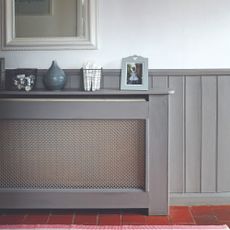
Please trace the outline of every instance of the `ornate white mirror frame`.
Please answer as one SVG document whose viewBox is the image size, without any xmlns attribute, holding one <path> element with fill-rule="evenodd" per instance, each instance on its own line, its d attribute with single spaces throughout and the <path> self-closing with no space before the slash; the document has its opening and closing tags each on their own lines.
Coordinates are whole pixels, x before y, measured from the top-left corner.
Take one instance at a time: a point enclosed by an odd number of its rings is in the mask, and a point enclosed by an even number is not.
<svg viewBox="0 0 230 230">
<path fill-rule="evenodd" d="M 4 50 L 50 50 L 73 49 L 96 49 L 97 47 L 97 0 L 84 0 L 83 14 L 84 24 L 84 36 L 74 37 L 39 37 L 31 38 L 27 37 L 23 38 L 17 38 L 15 31 L 15 11 L 14 0 L 0 0 L 1 13 L 1 19 L 2 23 L 1 28 L 1 49 Z"/>
</svg>

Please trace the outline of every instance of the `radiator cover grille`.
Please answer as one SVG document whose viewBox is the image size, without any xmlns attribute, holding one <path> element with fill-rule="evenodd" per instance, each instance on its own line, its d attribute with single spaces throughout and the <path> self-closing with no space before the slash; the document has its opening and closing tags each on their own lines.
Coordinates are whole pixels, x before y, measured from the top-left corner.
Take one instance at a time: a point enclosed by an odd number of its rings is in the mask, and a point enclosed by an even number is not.
<svg viewBox="0 0 230 230">
<path fill-rule="evenodd" d="M 42 190 L 53 189 L 57 190 L 74 189 L 145 189 L 145 120 L 0 120 L 0 190 L 18 190 L 22 189 L 35 190 Z"/>
</svg>

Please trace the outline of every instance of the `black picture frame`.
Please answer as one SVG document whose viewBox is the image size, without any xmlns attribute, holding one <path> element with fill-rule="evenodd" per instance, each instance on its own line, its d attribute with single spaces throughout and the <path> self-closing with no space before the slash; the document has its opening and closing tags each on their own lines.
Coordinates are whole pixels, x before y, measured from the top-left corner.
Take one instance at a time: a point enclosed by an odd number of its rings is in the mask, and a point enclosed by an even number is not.
<svg viewBox="0 0 230 230">
<path fill-rule="evenodd" d="M 5 59 L 4 58 L 0 58 L 0 89 L 5 89 Z"/>
</svg>

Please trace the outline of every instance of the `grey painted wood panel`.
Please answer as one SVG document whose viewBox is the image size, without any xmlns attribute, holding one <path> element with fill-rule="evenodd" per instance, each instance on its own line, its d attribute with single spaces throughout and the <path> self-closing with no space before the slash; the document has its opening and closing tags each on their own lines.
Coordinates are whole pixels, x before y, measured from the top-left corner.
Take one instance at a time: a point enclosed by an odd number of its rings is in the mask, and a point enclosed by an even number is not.
<svg viewBox="0 0 230 230">
<path fill-rule="evenodd" d="M 230 181 L 229 177 L 230 173 L 229 165 L 230 159 L 229 147 L 230 143 L 230 119 L 229 113 L 230 104 L 229 100 L 230 82 L 230 69 L 201 70 L 195 69 L 192 70 L 149 70 L 149 76 L 150 88 L 154 88 L 158 90 L 168 87 L 175 89 L 175 95 L 170 96 L 170 134 L 171 138 L 170 143 L 170 148 L 171 152 L 170 163 L 171 184 L 170 191 L 179 194 L 185 192 L 191 192 L 203 194 L 207 194 L 211 192 L 230 192 Z M 103 70 L 104 76 L 102 84 L 102 88 L 106 88 L 119 89 L 120 70 Z M 80 87 L 80 70 L 67 70 L 66 73 L 71 78 L 69 83 L 74 90 Z M 216 75 L 219 82 L 218 93 L 216 93 L 215 84 Z M 39 70 L 40 77 L 47 71 L 45 70 Z M 42 88 L 42 78 L 38 78 L 40 88 Z M 102 91 L 91 94 L 100 94 Z M 53 91 L 47 94 L 55 94 Z M 70 95 L 76 95 L 72 91 Z M 84 91 L 80 93 L 84 95 Z M 216 118 L 218 122 L 214 122 Z"/>
<path fill-rule="evenodd" d="M 57 191 L 42 192 L 30 191 L 23 191 L 19 192 L 0 192 L 0 203 L 2 209 L 33 209 L 36 207 L 42 209 L 50 209 L 51 207 L 54 209 L 88 209 L 94 207 L 94 209 L 105 209 L 132 208 L 144 208 L 148 207 L 148 193 L 144 192 L 138 192 L 134 191 L 128 192 L 107 192 L 99 191 L 101 192 L 93 191 L 82 192 L 74 191 L 69 192 L 61 191 L 63 192 Z"/>
<path fill-rule="evenodd" d="M 171 193 L 170 196 L 170 205 L 184 205 L 188 206 L 195 205 L 225 205 L 230 204 L 230 192 L 214 193 L 209 192 L 207 193 L 201 192 L 203 193 Z"/>
<path fill-rule="evenodd" d="M 202 77 L 202 149 L 201 172 L 201 192 L 216 192 L 216 155 L 217 121 L 217 80 L 215 76 L 208 77 Z"/>
<path fill-rule="evenodd" d="M 152 88 L 167 88 L 168 86 L 168 76 L 163 76 L 157 77 L 159 76 L 154 76 L 152 80 Z"/>
<path fill-rule="evenodd" d="M 169 131 L 170 141 L 169 145 L 170 151 L 169 150 L 170 156 L 170 192 L 177 192 L 181 193 L 184 192 L 184 76 L 179 76 L 177 77 L 169 77 L 169 87 L 171 87 L 175 90 L 175 94 L 169 98 L 170 102 L 169 117 Z"/>
<path fill-rule="evenodd" d="M 105 76 L 103 81 L 102 88 L 115 89 L 120 89 L 120 77 L 111 77 Z"/>
<path fill-rule="evenodd" d="M 147 160 L 148 168 L 148 178 L 149 204 L 149 215 L 167 215 L 168 211 L 168 96 L 149 96 L 149 116 L 147 128 L 148 136 L 148 147 L 147 151 L 148 155 L 148 162 Z"/>
<path fill-rule="evenodd" d="M 230 76 L 223 76 L 218 78 L 218 157 L 217 161 L 218 187 L 218 192 L 225 192 L 230 191 L 230 169 L 229 165 L 230 159 L 230 102 L 229 98 L 230 86 Z"/>
<path fill-rule="evenodd" d="M 94 101 L 96 102 L 88 101 L 81 101 L 77 102 L 73 101 L 41 101 L 32 99 L 31 101 L 27 100 L 27 101 L 12 100 L 12 101 L 0 101 L 0 108 L 3 110 L 0 114 L 0 119 L 65 119 L 129 119 L 142 119 L 147 117 L 148 102 L 144 101 L 137 102 L 135 101 L 116 101 L 112 102 L 106 101 Z"/>
<path fill-rule="evenodd" d="M 148 166 L 146 172 L 148 176 L 146 187 L 146 192 L 136 193 L 130 192 L 130 194 L 124 192 L 116 193 L 112 193 L 108 190 L 103 194 L 84 192 L 86 193 L 78 193 L 74 191 L 62 193 L 62 191 L 51 193 L 37 190 L 33 188 L 36 193 L 37 191 L 37 196 L 29 191 L 12 188 L 12 193 L 5 193 L 8 187 L 0 194 L 0 200 L 1 208 L 147 208 L 150 215 L 168 215 L 168 103 L 169 91 L 164 94 L 153 94 L 154 91 L 147 91 L 139 102 L 137 98 L 133 102 L 125 100 L 127 92 L 123 96 L 123 100 L 113 102 L 108 99 L 104 101 L 81 100 L 73 99 L 49 99 L 45 98 L 45 100 L 32 98 L 30 99 L 0 99 L 0 108 L 4 111 L 0 115 L 0 119 L 82 119 L 141 119 L 146 120 L 146 156 L 147 160 L 146 163 Z M 69 199 L 62 199 L 67 196 Z M 70 141 L 75 141 L 71 137 Z M 147 94 L 148 98 L 144 99 Z M 134 94 L 131 91 L 130 95 Z M 16 200 L 20 202 L 13 202 Z"/>
<path fill-rule="evenodd" d="M 201 114 L 201 77 L 195 77 L 197 78 L 186 76 L 186 89 L 185 102 L 186 106 L 185 129 L 185 167 L 185 177 L 186 181 L 185 186 L 186 184 L 185 192 L 201 192 L 201 129 L 202 125 Z"/>
</svg>

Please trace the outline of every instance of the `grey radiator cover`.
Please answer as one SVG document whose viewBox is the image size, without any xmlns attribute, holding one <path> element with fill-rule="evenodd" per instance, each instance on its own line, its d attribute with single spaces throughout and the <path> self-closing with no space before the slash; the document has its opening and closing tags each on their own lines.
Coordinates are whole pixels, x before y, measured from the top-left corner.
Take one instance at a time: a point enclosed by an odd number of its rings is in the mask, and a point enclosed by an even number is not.
<svg viewBox="0 0 230 230">
<path fill-rule="evenodd" d="M 115 97 L 106 99 L 107 93 L 103 95 L 104 100 L 98 99 L 94 94 L 90 100 L 77 96 L 69 98 L 56 98 L 51 95 L 47 96 L 20 98 L 15 96 L 11 98 L 5 96 L 0 99 L 0 173 L 0 208 L 4 209 L 35 208 L 43 209 L 54 208 L 84 208 L 147 208 L 150 215 L 163 215 L 168 213 L 168 91 L 164 92 L 145 91 L 139 94 L 138 100 L 133 99 L 133 92 L 119 93 L 119 99 Z"/>
</svg>

